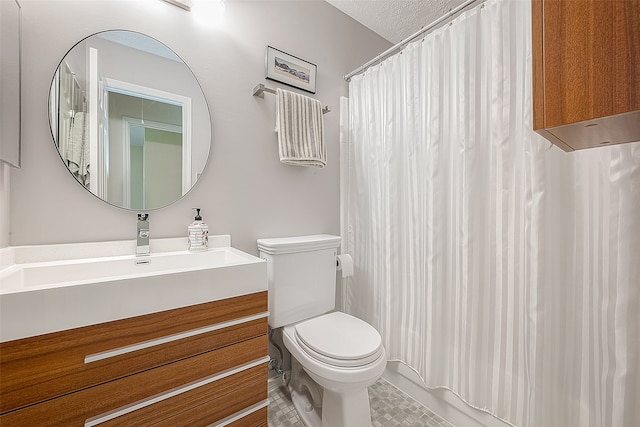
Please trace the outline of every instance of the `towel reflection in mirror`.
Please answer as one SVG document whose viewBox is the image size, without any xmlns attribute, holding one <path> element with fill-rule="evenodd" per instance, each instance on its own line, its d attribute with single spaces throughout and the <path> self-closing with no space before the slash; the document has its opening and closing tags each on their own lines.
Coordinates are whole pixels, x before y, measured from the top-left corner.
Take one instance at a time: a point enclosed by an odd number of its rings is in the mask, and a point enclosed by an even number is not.
<svg viewBox="0 0 640 427">
<path fill-rule="evenodd" d="M 57 124 L 59 135 L 59 144 L 58 149 L 69 170 L 79 183 L 89 189 L 89 150 L 86 117 L 86 94 L 81 88 L 75 73 L 67 61 L 64 60 L 54 78 L 59 106 L 59 114 Z"/>
<path fill-rule="evenodd" d="M 77 180 L 84 186 L 89 188 L 90 184 L 90 173 L 89 164 L 90 160 L 89 149 L 89 145 L 87 137 L 86 114 L 83 112 L 75 112 L 70 121 L 70 129 L 68 133 L 69 136 L 66 144 L 65 159 L 68 169 Z"/>
</svg>

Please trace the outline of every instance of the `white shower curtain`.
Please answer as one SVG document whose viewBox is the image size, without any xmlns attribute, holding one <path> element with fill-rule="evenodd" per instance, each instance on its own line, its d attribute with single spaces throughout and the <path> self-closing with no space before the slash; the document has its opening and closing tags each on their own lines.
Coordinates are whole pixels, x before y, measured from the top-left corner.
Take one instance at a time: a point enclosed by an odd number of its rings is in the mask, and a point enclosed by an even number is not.
<svg viewBox="0 0 640 427">
<path fill-rule="evenodd" d="M 355 274 L 348 282 L 347 311 L 371 323 L 380 331 L 389 359 L 402 361 L 417 371 L 429 388 L 446 387 L 470 404 L 518 426 L 554 427 L 590 426 L 633 427 L 640 421 L 640 142 L 565 154 L 531 130 L 531 76 L 530 1 L 490 0 L 411 45 L 397 55 L 353 78 L 350 84 L 350 134 L 346 216 L 346 249 L 354 258 Z"/>
</svg>

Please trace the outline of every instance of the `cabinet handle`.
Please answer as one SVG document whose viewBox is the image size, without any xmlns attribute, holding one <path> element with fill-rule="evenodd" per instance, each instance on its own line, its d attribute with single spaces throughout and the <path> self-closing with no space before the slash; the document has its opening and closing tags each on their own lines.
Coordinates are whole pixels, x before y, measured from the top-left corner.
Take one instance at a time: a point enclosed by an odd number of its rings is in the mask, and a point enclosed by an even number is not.
<svg viewBox="0 0 640 427">
<path fill-rule="evenodd" d="M 85 356 L 84 363 L 87 364 L 98 361 L 152 347 L 209 332 L 237 325 L 259 319 L 265 318 L 269 316 L 269 311 L 257 314 L 235 319 L 228 321 L 198 328 L 137 343 Z"/>
<path fill-rule="evenodd" d="M 224 427 L 249 415 L 269 405 L 269 399 L 266 399 L 261 402 L 257 403 L 234 414 L 233 414 L 226 418 L 209 425 L 209 427 Z"/>
</svg>

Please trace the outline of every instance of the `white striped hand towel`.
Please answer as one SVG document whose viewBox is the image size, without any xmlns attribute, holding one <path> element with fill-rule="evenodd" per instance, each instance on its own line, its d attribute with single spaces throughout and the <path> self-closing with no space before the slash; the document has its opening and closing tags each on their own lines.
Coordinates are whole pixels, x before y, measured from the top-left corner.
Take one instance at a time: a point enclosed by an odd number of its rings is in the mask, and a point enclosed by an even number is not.
<svg viewBox="0 0 640 427">
<path fill-rule="evenodd" d="M 321 102 L 309 97 L 277 88 L 276 93 L 276 130 L 278 134 L 279 151 L 280 161 L 287 164 L 303 166 L 312 166 L 322 168 L 326 165 L 327 154 L 324 139 L 322 106 Z"/>
</svg>

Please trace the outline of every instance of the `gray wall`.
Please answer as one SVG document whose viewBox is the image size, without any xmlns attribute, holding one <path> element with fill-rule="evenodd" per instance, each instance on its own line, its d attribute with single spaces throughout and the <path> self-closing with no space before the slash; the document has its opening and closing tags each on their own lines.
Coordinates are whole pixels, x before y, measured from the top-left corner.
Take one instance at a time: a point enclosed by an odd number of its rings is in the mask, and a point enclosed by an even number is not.
<svg viewBox="0 0 640 427">
<path fill-rule="evenodd" d="M 193 217 L 191 207 L 200 207 L 212 234 L 231 234 L 234 247 L 256 254 L 256 238 L 315 233 L 339 233 L 339 97 L 349 92 L 342 76 L 388 47 L 389 43 L 321 0 L 275 1 L 226 0 L 225 16 L 216 27 L 208 27 L 194 21 L 194 15 L 161 1 L 49 1 L 23 0 L 23 169 L 10 171 L 10 218 L 1 222 L 9 224 L 11 237 L 1 236 L 0 243 L 8 240 L 11 245 L 40 244 L 127 239 L 134 238 L 136 214 L 105 204 L 79 186 L 63 166 L 51 140 L 48 124 L 47 97 L 52 76 L 60 60 L 71 46 L 89 34 L 109 29 L 125 29 L 143 32 L 168 45 L 189 64 L 202 86 L 210 106 L 213 128 L 213 142 L 209 163 L 196 187 L 180 201 L 150 214 L 152 238 L 184 236 Z M 279 84 L 264 79 L 264 56 L 268 44 L 318 64 L 317 99 L 334 110 L 325 116 L 325 131 L 328 148 L 328 166 L 321 170 L 283 165 L 278 160 L 276 135 L 274 131 L 275 97 L 268 94 L 262 99 L 251 96 L 251 89 L 260 82 L 276 88 Z"/>
</svg>

